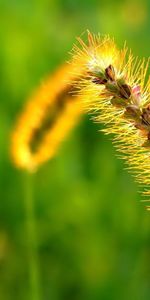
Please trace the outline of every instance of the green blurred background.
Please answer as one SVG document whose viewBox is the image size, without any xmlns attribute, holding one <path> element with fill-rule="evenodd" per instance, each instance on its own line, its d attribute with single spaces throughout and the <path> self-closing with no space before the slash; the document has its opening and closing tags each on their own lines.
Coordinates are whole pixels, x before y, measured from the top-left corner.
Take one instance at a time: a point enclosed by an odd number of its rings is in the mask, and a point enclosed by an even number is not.
<svg viewBox="0 0 150 300">
<path fill-rule="evenodd" d="M 100 125 L 94 124 L 90 121 L 88 116 L 83 116 L 80 122 L 60 148 L 56 157 L 40 168 L 30 181 L 27 175 L 16 169 L 11 162 L 9 157 L 10 133 L 27 97 L 38 84 L 61 63 L 69 59 L 69 53 L 77 36 L 81 35 L 87 28 L 94 33 L 106 33 L 114 36 L 118 45 L 122 46 L 125 40 L 134 53 L 140 57 L 149 57 L 150 33 L 150 1 L 142 0 L 115 1 L 107 0 L 0 0 L 0 127 L 0 169 L 1 185 L 0 208 L 0 300 L 50 300 L 97 300 L 124 299 L 142 300 L 150 299 L 150 215 L 140 201 L 141 197 L 138 192 L 138 187 L 131 176 L 123 169 L 124 163 L 117 159 L 110 138 L 98 132 Z M 29 211 L 27 206 L 30 200 L 34 201 L 34 213 L 35 229 L 27 221 Z M 37 242 L 32 234 L 34 230 L 37 234 Z M 33 196 L 29 194 L 32 190 Z"/>
</svg>

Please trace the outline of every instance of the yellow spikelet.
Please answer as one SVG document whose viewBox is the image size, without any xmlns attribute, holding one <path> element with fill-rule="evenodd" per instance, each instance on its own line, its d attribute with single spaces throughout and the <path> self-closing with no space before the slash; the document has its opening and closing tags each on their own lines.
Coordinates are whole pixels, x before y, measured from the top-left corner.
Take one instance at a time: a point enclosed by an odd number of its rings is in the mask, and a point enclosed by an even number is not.
<svg viewBox="0 0 150 300">
<path fill-rule="evenodd" d="M 81 101 L 87 110 L 95 113 L 94 121 L 105 124 L 103 131 L 107 134 L 113 134 L 113 142 L 115 146 L 125 160 L 130 170 L 134 173 L 136 180 L 143 186 L 145 186 L 144 195 L 150 195 L 150 113 L 150 79 L 147 80 L 147 70 L 149 66 L 149 60 L 145 64 L 145 60 L 139 61 L 138 58 L 134 58 L 131 52 L 127 50 L 126 45 L 122 50 L 118 50 L 113 39 L 108 36 L 101 37 L 100 35 L 96 36 L 88 32 L 88 41 L 86 45 L 79 37 L 80 48 L 75 45 L 73 49 L 73 64 L 76 65 L 79 60 L 82 60 L 81 71 L 74 75 L 77 80 L 73 82 L 77 89 Z"/>
<path fill-rule="evenodd" d="M 38 167 L 40 165 L 49 159 L 53 157 L 57 150 L 59 145 L 64 139 L 67 134 L 77 121 L 79 116 L 82 112 L 78 97 L 74 97 L 71 93 L 72 89 L 68 84 L 68 81 L 73 80 L 74 74 L 71 73 L 73 66 L 65 63 L 56 73 L 45 81 L 35 92 L 31 98 L 27 103 L 23 112 L 19 117 L 15 128 L 12 135 L 11 155 L 16 166 L 31 171 L 35 171 Z"/>
</svg>

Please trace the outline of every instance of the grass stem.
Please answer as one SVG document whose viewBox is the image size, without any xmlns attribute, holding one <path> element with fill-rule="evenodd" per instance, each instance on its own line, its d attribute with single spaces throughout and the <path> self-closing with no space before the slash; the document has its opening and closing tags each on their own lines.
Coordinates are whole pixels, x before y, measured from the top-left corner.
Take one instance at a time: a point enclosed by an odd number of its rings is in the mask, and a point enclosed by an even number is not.
<svg viewBox="0 0 150 300">
<path fill-rule="evenodd" d="M 34 174 L 25 173 L 25 198 L 24 196 L 25 201 L 26 225 L 26 241 L 28 258 L 29 270 L 30 291 L 30 299 L 33 300 L 40 300 L 40 284 L 39 275 L 38 254 L 37 232 L 36 223 L 35 212 L 34 197 L 33 193 L 34 187 Z"/>
</svg>

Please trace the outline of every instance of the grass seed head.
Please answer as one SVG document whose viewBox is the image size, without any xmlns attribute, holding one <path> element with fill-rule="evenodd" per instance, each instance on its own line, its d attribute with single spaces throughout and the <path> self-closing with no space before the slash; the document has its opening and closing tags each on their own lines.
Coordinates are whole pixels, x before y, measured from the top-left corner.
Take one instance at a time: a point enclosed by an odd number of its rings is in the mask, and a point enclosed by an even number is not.
<svg viewBox="0 0 150 300">
<path fill-rule="evenodd" d="M 113 140 L 116 147 L 128 164 L 128 168 L 134 172 L 137 181 L 145 186 L 144 195 L 150 195 L 150 109 L 150 79 L 147 80 L 147 70 L 149 66 L 149 60 L 145 64 L 145 60 L 141 61 L 133 57 L 132 53 L 124 46 L 122 50 L 117 49 L 114 39 L 107 36 L 94 35 L 88 32 L 88 40 L 86 44 L 79 38 L 80 46 L 73 47 L 73 61 L 75 65 L 78 60 L 82 58 L 82 63 L 81 70 L 84 69 L 85 73 L 82 72 L 78 74 L 78 90 L 83 104 L 87 111 L 92 111 L 96 114 L 95 121 L 103 123 L 106 127 L 103 131 L 107 134 L 113 134 Z"/>
</svg>

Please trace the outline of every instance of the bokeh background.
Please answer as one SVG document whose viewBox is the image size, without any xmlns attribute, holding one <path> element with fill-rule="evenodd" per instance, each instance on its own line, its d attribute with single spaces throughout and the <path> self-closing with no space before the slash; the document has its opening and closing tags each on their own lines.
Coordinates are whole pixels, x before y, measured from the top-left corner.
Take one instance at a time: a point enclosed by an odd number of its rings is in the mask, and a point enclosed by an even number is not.
<svg viewBox="0 0 150 300">
<path fill-rule="evenodd" d="M 63 62 L 69 59 L 69 53 L 77 36 L 81 35 L 87 28 L 94 33 L 106 33 L 114 36 L 118 46 L 122 46 L 125 40 L 134 53 L 140 57 L 149 57 L 150 33 L 150 1 L 142 0 L 37 0 L 0 0 L 0 154 L 0 176 L 1 180 L 0 209 L 0 300 L 24 300 L 28 299 L 37 300 L 109 300 L 113 299 L 118 300 L 122 299 L 146 300 L 150 299 L 150 215 L 140 201 L 141 197 L 138 192 L 138 187 L 131 176 L 124 169 L 123 162 L 116 158 L 115 151 L 109 138 L 98 132 L 100 125 L 94 124 L 90 121 L 88 116 L 84 116 L 60 148 L 56 157 L 41 167 L 32 179 L 32 198 L 29 194 L 28 175 L 14 167 L 10 159 L 10 136 L 15 120 L 28 96 L 37 85 Z M 34 218 L 37 243 L 36 247 L 27 233 L 27 212 L 26 205 L 27 197 L 34 201 Z"/>
</svg>

